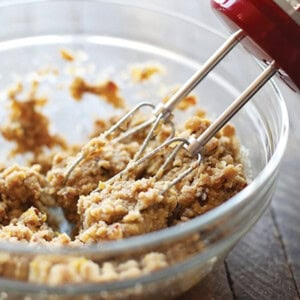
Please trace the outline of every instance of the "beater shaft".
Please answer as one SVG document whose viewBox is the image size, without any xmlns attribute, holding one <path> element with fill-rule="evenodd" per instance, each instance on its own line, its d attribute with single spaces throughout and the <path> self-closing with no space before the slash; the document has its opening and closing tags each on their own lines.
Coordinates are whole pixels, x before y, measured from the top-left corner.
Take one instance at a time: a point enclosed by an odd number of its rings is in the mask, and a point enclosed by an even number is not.
<svg viewBox="0 0 300 300">
<path fill-rule="evenodd" d="M 236 45 L 246 36 L 243 30 L 238 30 L 229 37 L 218 50 L 216 50 L 213 54 L 201 67 L 168 101 L 168 102 L 164 104 L 162 103 L 158 104 L 154 111 L 154 113 L 157 117 L 160 113 L 167 114 L 173 111 L 178 103 L 192 91 L 209 73 Z"/>
<path fill-rule="evenodd" d="M 188 146 L 188 150 L 192 156 L 196 156 L 199 152 L 200 153 L 205 144 L 234 116 L 260 89 L 277 71 L 277 69 L 275 66 L 275 62 L 273 61 L 237 98 L 234 101 L 204 132 L 203 134 L 196 139 L 190 141 L 190 145 Z"/>
</svg>

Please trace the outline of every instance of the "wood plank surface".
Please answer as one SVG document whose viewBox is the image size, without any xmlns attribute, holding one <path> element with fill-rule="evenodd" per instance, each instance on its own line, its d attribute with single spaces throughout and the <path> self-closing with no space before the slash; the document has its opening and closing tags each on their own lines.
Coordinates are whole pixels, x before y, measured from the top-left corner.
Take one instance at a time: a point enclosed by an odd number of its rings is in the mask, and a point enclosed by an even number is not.
<svg viewBox="0 0 300 300">
<path fill-rule="evenodd" d="M 251 299 L 272 300 L 277 299 L 281 300 L 298 299 L 298 297 L 292 275 L 289 268 L 279 239 L 277 230 L 269 210 L 268 210 L 263 217 L 245 237 L 237 245 L 229 255 L 226 260 L 232 281 L 235 299 Z"/>
<path fill-rule="evenodd" d="M 299 299 L 293 275 L 289 266 L 284 252 L 276 225 L 269 209 L 258 223 L 254 227 L 234 248 L 226 259 L 226 266 L 222 265 L 196 286 L 178 299 L 182 300 L 198 300 L 219 299 L 274 300 L 290 300 Z M 300 240 L 298 240 L 298 247 L 300 243 Z"/>
<path fill-rule="evenodd" d="M 300 298 L 300 220 L 300 174 L 300 140 L 298 139 L 292 134 L 290 138 L 287 151 L 281 167 L 282 171 L 280 175 L 277 191 L 272 202 L 272 210 L 275 222 L 278 228 L 279 234 L 288 263 L 288 265 L 293 275 L 295 285 L 297 286 L 298 297 Z"/>
<path fill-rule="evenodd" d="M 226 272 L 225 265 L 223 264 L 219 266 L 201 282 L 191 290 L 183 295 L 179 300 L 200 300 L 198 299 L 205 300 L 229 300 L 233 299 L 233 297 L 228 280 Z"/>
</svg>

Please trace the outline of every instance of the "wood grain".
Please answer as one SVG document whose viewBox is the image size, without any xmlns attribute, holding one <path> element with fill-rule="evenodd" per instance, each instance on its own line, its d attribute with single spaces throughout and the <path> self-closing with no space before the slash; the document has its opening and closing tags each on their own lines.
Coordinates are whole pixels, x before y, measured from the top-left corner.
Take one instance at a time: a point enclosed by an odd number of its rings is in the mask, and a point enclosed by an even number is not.
<svg viewBox="0 0 300 300">
<path fill-rule="evenodd" d="M 298 299 L 297 291 L 295 287 L 294 280 L 287 263 L 281 243 L 278 237 L 278 233 L 270 212 L 268 210 L 263 217 L 245 237 L 237 245 L 229 255 L 226 260 L 233 284 L 232 288 L 236 299 L 249 299 L 272 300 L 277 299 L 281 300 Z"/>
<path fill-rule="evenodd" d="M 295 285 L 297 286 L 298 296 L 300 299 L 300 221 L 300 155 L 299 151 L 300 147 L 300 141 L 292 135 L 289 142 L 288 147 L 281 169 L 280 179 L 278 185 L 277 191 L 272 203 L 272 210 L 274 217 L 280 236 L 290 269 L 293 275 Z"/>
<path fill-rule="evenodd" d="M 181 300 L 200 300 L 198 299 L 205 300 L 229 300 L 233 299 L 232 293 L 230 289 L 224 264 L 219 266 L 210 274 L 202 281 L 191 290 L 178 299 Z"/>
</svg>

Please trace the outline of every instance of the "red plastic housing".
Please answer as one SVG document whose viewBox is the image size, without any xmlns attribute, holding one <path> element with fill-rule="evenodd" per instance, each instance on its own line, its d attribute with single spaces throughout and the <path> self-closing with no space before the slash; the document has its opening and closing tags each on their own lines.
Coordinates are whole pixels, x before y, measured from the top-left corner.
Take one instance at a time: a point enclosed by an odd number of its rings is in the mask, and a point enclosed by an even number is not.
<svg viewBox="0 0 300 300">
<path fill-rule="evenodd" d="M 300 27 L 294 19 L 272 0 L 211 0 L 212 7 L 217 11 L 233 31 L 240 27 L 246 33 L 249 38 L 244 39 L 243 43 L 247 50 L 263 61 L 270 62 L 274 60 L 279 68 L 285 72 L 279 72 L 279 76 L 291 87 L 295 90 L 300 91 Z"/>
</svg>

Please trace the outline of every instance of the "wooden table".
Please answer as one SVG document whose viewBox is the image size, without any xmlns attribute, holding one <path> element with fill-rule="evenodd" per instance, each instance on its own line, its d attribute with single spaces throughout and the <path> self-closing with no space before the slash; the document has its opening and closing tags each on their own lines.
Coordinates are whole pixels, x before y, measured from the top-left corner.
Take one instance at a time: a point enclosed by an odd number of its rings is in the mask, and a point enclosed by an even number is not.
<svg viewBox="0 0 300 300">
<path fill-rule="evenodd" d="M 224 263 L 194 288 L 183 296 L 180 300 L 223 299 L 252 299 L 259 300 L 264 299 L 279 300 L 300 299 L 300 140 L 299 136 L 300 126 L 299 130 L 292 129 L 296 134 L 291 134 L 287 151 L 281 169 L 277 190 L 271 205 L 260 220 L 253 228 L 236 246 L 228 256 Z"/>
</svg>

